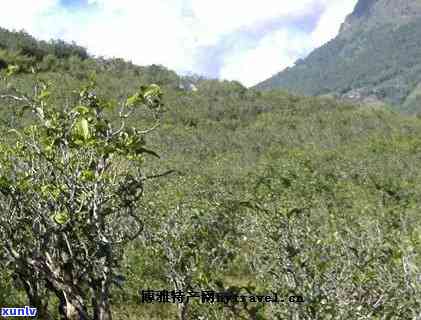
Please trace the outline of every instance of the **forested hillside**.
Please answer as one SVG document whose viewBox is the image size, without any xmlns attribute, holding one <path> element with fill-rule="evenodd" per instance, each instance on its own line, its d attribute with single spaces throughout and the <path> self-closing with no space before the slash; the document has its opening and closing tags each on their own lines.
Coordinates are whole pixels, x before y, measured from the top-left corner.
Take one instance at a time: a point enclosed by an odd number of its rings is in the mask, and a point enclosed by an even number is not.
<svg viewBox="0 0 421 320">
<path fill-rule="evenodd" d="M 384 109 L 339 102 L 329 98 L 302 97 L 278 90 L 259 91 L 243 87 L 240 83 L 205 79 L 199 77 L 183 78 L 161 66 L 139 67 L 119 59 L 93 58 L 75 44 L 37 42 L 27 35 L 2 31 L 2 51 L 0 176 L 0 306 L 36 306 L 44 319 L 110 319 L 418 319 L 421 315 L 421 225 L 421 175 L 418 167 L 421 157 L 421 120 Z M 174 303 L 142 303 L 142 290 L 229 293 L 233 295 L 278 295 L 284 302 L 201 303 L 202 295 Z M 116 241 L 105 241 L 100 235 L 114 236 Z"/>
<path fill-rule="evenodd" d="M 330 95 L 347 99 L 353 101 L 362 101 L 373 104 L 384 103 L 392 105 L 396 110 L 417 114 L 420 110 L 421 57 L 420 53 L 421 8 L 420 2 L 415 0 L 383 1 L 360 0 L 353 12 L 344 23 L 338 36 L 326 44 L 310 53 L 309 56 L 296 62 L 294 66 L 283 71 L 256 86 L 258 89 L 281 88 L 297 93 L 309 95 Z"/>
</svg>

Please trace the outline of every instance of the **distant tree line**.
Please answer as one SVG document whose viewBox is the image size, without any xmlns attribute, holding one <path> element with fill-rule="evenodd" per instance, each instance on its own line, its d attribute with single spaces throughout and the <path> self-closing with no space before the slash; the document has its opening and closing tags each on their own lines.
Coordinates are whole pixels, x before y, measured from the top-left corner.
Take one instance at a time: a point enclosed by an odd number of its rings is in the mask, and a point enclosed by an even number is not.
<svg viewBox="0 0 421 320">
<path fill-rule="evenodd" d="M 77 56 L 82 59 L 86 59 L 90 56 L 84 47 L 80 46 L 73 42 L 69 43 L 62 40 L 39 41 L 24 31 L 23 30 L 18 32 L 0 28 L 0 48 L 20 53 L 20 54 L 32 57 L 37 61 L 41 61 L 46 56 L 50 54 L 55 56 L 58 58 L 68 58 L 72 56 Z"/>
</svg>

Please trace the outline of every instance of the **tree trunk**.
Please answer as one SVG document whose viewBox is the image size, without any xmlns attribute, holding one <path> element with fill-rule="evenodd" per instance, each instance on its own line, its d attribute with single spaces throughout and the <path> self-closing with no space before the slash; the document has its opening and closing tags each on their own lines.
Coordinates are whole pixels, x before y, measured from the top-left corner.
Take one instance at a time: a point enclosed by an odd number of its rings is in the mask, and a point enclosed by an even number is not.
<svg viewBox="0 0 421 320">
<path fill-rule="evenodd" d="M 94 316 L 94 320 L 112 320 L 111 310 L 108 302 L 102 301 L 96 305 L 95 310 Z"/>
<path fill-rule="evenodd" d="M 78 299 L 72 298 L 62 291 L 59 295 L 60 303 L 59 307 L 59 311 L 62 320 L 89 320 L 85 306 L 78 301 Z"/>
<path fill-rule="evenodd" d="M 48 310 L 48 302 L 44 303 L 43 304 L 42 300 L 36 297 L 32 297 L 34 298 L 29 298 L 29 303 L 31 307 L 35 307 L 37 310 L 37 314 L 36 314 L 39 319 L 43 319 L 48 320 L 52 319 L 52 317 Z"/>
<path fill-rule="evenodd" d="M 29 302 L 29 306 L 37 309 L 37 318 L 48 320 L 52 319 L 51 315 L 48 310 L 48 295 L 46 292 L 42 292 L 41 283 L 40 279 L 36 277 L 36 273 L 29 274 L 19 273 L 18 277 L 23 285 Z"/>
<path fill-rule="evenodd" d="M 112 318 L 109 297 L 109 289 L 106 280 L 102 280 L 104 281 L 101 281 L 100 290 L 95 292 L 95 296 L 93 297 L 94 313 L 94 320 L 112 320 Z"/>
<path fill-rule="evenodd" d="M 179 320 L 187 320 L 188 318 L 188 302 L 184 301 L 179 307 Z"/>
<path fill-rule="evenodd" d="M 28 296 L 29 303 L 30 307 L 35 307 L 37 310 L 37 318 L 42 319 L 48 320 L 52 319 L 52 317 L 48 310 L 48 299 L 44 302 L 43 303 L 43 299 L 38 296 L 34 295 L 36 296 Z"/>
</svg>

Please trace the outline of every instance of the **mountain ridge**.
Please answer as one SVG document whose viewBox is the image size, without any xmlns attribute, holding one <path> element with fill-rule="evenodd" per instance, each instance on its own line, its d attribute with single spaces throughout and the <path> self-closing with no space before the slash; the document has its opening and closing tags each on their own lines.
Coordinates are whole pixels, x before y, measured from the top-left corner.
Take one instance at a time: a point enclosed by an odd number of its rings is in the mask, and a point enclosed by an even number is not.
<svg viewBox="0 0 421 320">
<path fill-rule="evenodd" d="M 256 89 L 265 90 L 282 88 L 299 94 L 310 95 L 327 95 L 356 102 L 383 104 L 389 104 L 402 111 L 413 113 L 418 111 L 421 98 L 418 92 L 421 84 L 421 14 L 421 1 L 415 0 L 360 0 L 356 5 L 353 12 L 347 16 L 340 28 L 338 36 L 319 48 L 315 49 L 304 59 L 299 59 L 293 67 L 289 67 L 255 86 Z"/>
<path fill-rule="evenodd" d="M 347 16 L 339 31 L 339 35 L 350 30 L 354 31 L 355 28 L 363 25 L 367 27 L 389 23 L 391 22 L 396 23 L 408 23 L 412 18 L 421 17 L 421 1 L 417 0 L 359 0 L 356 5 L 352 13 Z"/>
</svg>

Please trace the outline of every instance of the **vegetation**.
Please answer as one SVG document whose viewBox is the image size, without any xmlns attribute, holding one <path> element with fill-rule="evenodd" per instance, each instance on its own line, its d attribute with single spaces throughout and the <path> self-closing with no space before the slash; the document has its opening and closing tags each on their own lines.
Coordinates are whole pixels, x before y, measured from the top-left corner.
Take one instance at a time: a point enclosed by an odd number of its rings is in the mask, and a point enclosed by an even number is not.
<svg viewBox="0 0 421 320">
<path fill-rule="evenodd" d="M 320 95 L 329 94 L 347 98 L 357 94 L 362 97 L 372 97 L 393 106 L 398 110 L 413 114 L 419 112 L 419 101 L 411 98 L 421 81 L 421 57 L 420 53 L 421 43 L 421 19 L 417 18 L 409 23 L 398 25 L 394 23 L 376 25 L 370 28 L 359 28 L 355 32 L 342 34 L 321 47 L 313 51 L 308 57 L 297 62 L 294 66 L 283 71 L 255 87 L 261 89 L 269 89 L 282 88 L 296 93 L 310 95 Z"/>
<path fill-rule="evenodd" d="M 117 59 L 54 58 L 56 62 L 47 68 L 42 68 L 43 61 L 35 62 L 34 73 L 9 66 L 3 70 L 4 75 L 14 73 L 0 88 L 2 99 L 1 186 L 0 191 L 2 240 L 0 283 L 0 306 L 32 305 L 30 285 L 37 288 L 43 311 L 52 318 L 70 319 L 63 307 L 63 295 L 73 291 L 50 280 L 59 277 L 61 285 L 73 283 L 81 300 L 86 319 L 104 319 L 96 315 L 98 282 L 109 276 L 106 319 L 363 319 L 418 319 L 421 308 L 421 227 L 421 175 L 417 168 L 421 154 L 421 120 L 386 110 L 342 103 L 326 98 L 300 97 L 279 91 L 259 92 L 236 83 L 196 78 L 184 79 L 160 66 L 141 68 Z M 148 290 L 229 292 L 239 294 L 276 294 L 287 301 L 289 296 L 303 296 L 303 303 L 201 303 L 200 298 L 185 300 L 177 304 L 142 303 L 140 291 Z M 135 128 L 148 128 L 155 119 L 154 109 L 133 108 L 136 104 L 150 106 L 148 91 L 159 97 L 156 86 L 139 88 L 148 83 L 158 83 L 164 96 L 158 100 L 164 107 L 160 126 L 137 141 Z M 121 117 L 114 111 L 120 102 L 134 110 L 125 120 L 126 134 L 107 140 L 107 130 L 119 128 Z M 101 233 L 110 238 L 137 233 L 136 221 L 142 226 L 139 236 L 124 246 L 106 246 L 99 237 Z M 100 209 L 109 219 L 98 227 L 89 216 L 95 202 L 94 193 L 101 199 L 110 198 Z M 131 182 L 142 182 L 143 193 L 134 206 L 130 199 Z M 25 260 L 20 265 L 10 248 L 20 255 L 40 262 L 42 266 L 35 269 Z M 49 255 L 60 271 L 57 276 L 46 270 Z M 187 91 L 178 85 L 182 82 L 194 81 L 198 91 Z M 114 258 L 110 270 L 103 264 L 105 252 Z M 102 162 L 112 153 L 116 154 L 109 168 Z M 90 85 L 92 72 L 96 74 L 96 89 Z M 130 206 L 138 212 L 137 218 L 130 217 Z M 28 101 L 18 101 L 10 96 L 33 98 Z M 36 149 L 50 146 L 52 150 L 39 153 Z M 85 194 L 82 209 L 75 205 Z M 43 104 L 44 121 L 37 109 Z M 67 185 L 74 185 L 77 191 L 73 194 Z M 113 152 L 101 144 L 107 141 Z M 144 161 L 139 164 L 138 151 Z"/>
<path fill-rule="evenodd" d="M 4 144 L 1 151 L 1 161 L 2 177 L 0 186 L 1 198 L 0 206 L 3 213 L 0 219 L 1 239 L 4 249 L 4 257 L 9 263 L 9 267 L 21 282 L 26 292 L 30 305 L 37 308 L 39 317 L 43 319 L 51 319 L 48 309 L 49 294 L 54 293 L 59 301 L 59 312 L 65 319 L 111 319 L 109 290 L 117 275 L 116 270 L 120 265 L 125 245 L 136 238 L 144 229 L 138 202 L 142 195 L 144 177 L 140 169 L 144 153 L 155 154 L 144 147 L 144 135 L 156 126 L 143 130 L 125 127 L 126 120 L 141 103 L 153 112 L 154 118 L 159 120 L 161 91 L 158 86 L 143 87 L 134 95 L 121 104 L 119 115 L 120 125 L 115 129 L 104 115 L 105 108 L 113 107 L 96 96 L 92 83 L 80 92 L 79 104 L 75 106 L 58 106 L 49 102 L 48 84 L 34 87 L 35 96 L 30 98 L 23 94 L 6 94 L 1 97 L 19 101 L 35 115 L 34 123 L 20 132 L 14 129 L 7 131 L 18 136 L 12 145 Z M 123 161 L 129 167 L 124 171 L 117 168 Z M 89 312 L 88 299 L 92 305 L 93 311 Z"/>
</svg>

